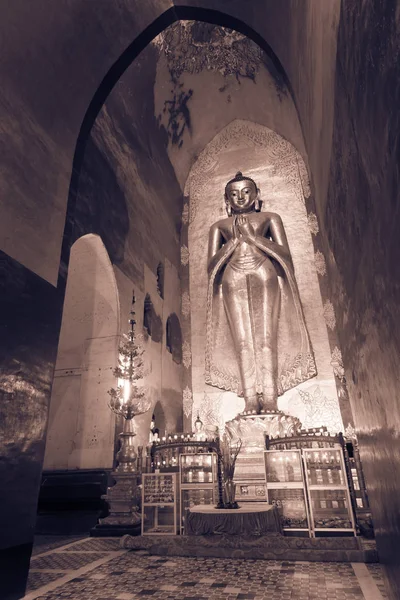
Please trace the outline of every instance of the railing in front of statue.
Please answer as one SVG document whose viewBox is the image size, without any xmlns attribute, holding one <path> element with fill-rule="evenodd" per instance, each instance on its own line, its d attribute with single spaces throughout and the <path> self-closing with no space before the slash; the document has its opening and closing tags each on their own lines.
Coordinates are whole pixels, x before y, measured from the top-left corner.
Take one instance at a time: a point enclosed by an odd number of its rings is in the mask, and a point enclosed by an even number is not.
<svg viewBox="0 0 400 600">
<path fill-rule="evenodd" d="M 153 442 L 150 448 L 150 452 L 147 461 L 152 471 L 156 469 L 163 470 L 179 470 L 179 454 L 191 454 L 213 452 L 218 455 L 219 451 L 219 439 L 216 438 L 198 441 L 192 439 L 186 440 L 172 438 L 172 441 L 158 442 Z"/>
<path fill-rule="evenodd" d="M 179 454 L 187 454 L 203 452 L 215 452 L 218 456 L 219 450 L 219 437 L 209 438 L 199 441 L 194 439 L 194 437 L 187 434 L 181 435 L 176 434 L 162 440 L 154 441 L 146 446 L 138 446 L 137 451 L 137 472 L 139 476 L 142 473 L 151 473 L 156 470 L 173 472 L 179 470 Z"/>
</svg>

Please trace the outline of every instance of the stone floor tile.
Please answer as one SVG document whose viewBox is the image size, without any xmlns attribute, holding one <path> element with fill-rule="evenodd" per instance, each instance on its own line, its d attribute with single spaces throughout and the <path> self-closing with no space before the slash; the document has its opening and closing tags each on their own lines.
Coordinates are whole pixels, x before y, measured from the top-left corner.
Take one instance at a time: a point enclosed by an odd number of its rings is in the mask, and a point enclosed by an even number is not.
<svg viewBox="0 0 400 600">
<path fill-rule="evenodd" d="M 314 563 L 287 561 L 272 561 L 233 559 L 174 557 L 150 556 L 147 552 L 116 552 L 116 540 L 89 540 L 77 541 L 66 549 L 71 558 L 66 563 L 69 569 L 75 569 L 70 580 L 56 587 L 57 581 L 46 586 L 41 594 L 41 581 L 46 581 L 46 575 L 65 577 L 66 570 L 62 572 L 60 565 L 67 553 L 62 547 L 35 560 L 47 559 L 36 565 L 30 576 L 39 582 L 34 600 L 104 600 L 136 600 L 148 597 L 154 600 L 350 600 L 365 600 L 360 585 L 361 575 L 365 584 L 368 576 L 377 588 L 384 585 L 380 566 L 361 570 L 348 563 Z M 100 555 L 107 557 L 97 568 L 91 567 Z"/>
<path fill-rule="evenodd" d="M 174 585 L 163 585 L 158 589 L 165 591 L 174 591 L 178 589 L 178 587 Z"/>
</svg>

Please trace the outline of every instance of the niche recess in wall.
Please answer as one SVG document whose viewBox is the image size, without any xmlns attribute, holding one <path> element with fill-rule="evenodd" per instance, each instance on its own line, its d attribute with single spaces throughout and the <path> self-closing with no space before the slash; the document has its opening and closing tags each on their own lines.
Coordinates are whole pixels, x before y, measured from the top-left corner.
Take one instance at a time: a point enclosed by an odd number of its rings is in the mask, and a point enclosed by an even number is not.
<svg viewBox="0 0 400 600">
<path fill-rule="evenodd" d="M 150 337 L 151 337 L 152 333 L 152 322 L 153 306 L 150 295 L 146 294 L 144 302 L 144 306 L 143 325 L 144 328 L 147 332 Z"/>
<path fill-rule="evenodd" d="M 157 290 L 159 295 L 163 300 L 164 298 L 164 265 L 160 262 L 157 267 L 157 273 L 156 271 L 157 277 Z"/>
<path fill-rule="evenodd" d="M 156 312 L 153 303 L 149 294 L 147 293 L 145 297 L 144 304 L 143 323 L 143 327 L 145 331 L 151 337 L 154 342 L 161 342 L 163 330 L 162 321 L 160 317 Z"/>
<path fill-rule="evenodd" d="M 172 355 L 173 361 L 180 365 L 182 361 L 182 333 L 180 323 L 178 318 L 176 314 L 172 313 L 168 318 L 166 322 L 166 348 Z"/>
</svg>

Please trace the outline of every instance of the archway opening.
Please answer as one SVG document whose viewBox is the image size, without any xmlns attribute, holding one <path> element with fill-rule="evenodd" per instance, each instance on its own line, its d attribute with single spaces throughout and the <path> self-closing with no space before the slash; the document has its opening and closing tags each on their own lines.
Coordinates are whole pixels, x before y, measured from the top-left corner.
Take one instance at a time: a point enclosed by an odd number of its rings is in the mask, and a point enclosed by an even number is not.
<svg viewBox="0 0 400 600">
<path fill-rule="evenodd" d="M 117 350 L 119 327 L 119 301 L 114 272 L 106 250 L 99 236 L 88 234 L 79 239 L 71 248 L 71 257 L 51 401 L 44 466 L 46 470 L 105 469 L 112 468 L 113 462 L 115 420 L 107 404 L 107 390 L 116 383 L 111 370 L 117 365 Z"/>
</svg>

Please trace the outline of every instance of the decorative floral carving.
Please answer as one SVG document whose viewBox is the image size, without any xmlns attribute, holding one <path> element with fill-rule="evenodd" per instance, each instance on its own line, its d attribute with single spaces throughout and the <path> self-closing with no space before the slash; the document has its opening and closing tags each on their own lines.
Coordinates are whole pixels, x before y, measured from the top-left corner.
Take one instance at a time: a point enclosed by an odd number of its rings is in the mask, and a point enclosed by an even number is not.
<svg viewBox="0 0 400 600">
<path fill-rule="evenodd" d="M 183 207 L 182 214 L 182 223 L 185 225 L 187 225 L 189 221 L 189 207 L 188 203 L 185 203 Z"/>
<path fill-rule="evenodd" d="M 314 260 L 317 272 L 319 275 L 324 276 L 326 273 L 326 265 L 324 255 L 318 249 L 315 253 L 315 255 Z"/>
<path fill-rule="evenodd" d="M 302 158 L 298 158 L 297 162 L 298 162 L 299 175 L 301 184 L 302 186 L 304 198 L 307 199 L 310 197 L 311 193 L 310 183 L 309 178 L 308 172 L 305 164 Z"/>
<path fill-rule="evenodd" d="M 276 414 L 271 413 L 251 416 L 245 420 L 237 417 L 224 425 L 228 433 L 233 440 L 242 439 L 246 448 L 252 448 L 259 447 L 260 441 L 264 439 L 265 433 L 271 437 L 279 436 L 294 435 L 301 429 L 302 425 L 299 419 L 291 415 L 286 415 L 276 410 Z"/>
<path fill-rule="evenodd" d="M 339 405 L 336 398 L 326 398 L 319 385 L 312 391 L 306 391 L 298 389 L 298 396 L 294 395 L 288 406 L 290 414 L 298 416 L 302 422 L 302 426 L 306 429 L 316 427 L 326 426 L 331 433 L 337 433 L 343 430 L 342 420 Z"/>
<path fill-rule="evenodd" d="M 355 428 L 349 423 L 348 424 L 344 433 L 344 437 L 349 440 L 353 440 L 357 441 L 357 436 Z"/>
<path fill-rule="evenodd" d="M 339 348 L 337 346 L 332 350 L 331 360 L 330 364 L 332 365 L 334 374 L 338 379 L 343 380 L 345 374 L 344 369 L 342 357 L 342 354 Z"/>
<path fill-rule="evenodd" d="M 221 419 L 220 410 L 222 398 L 222 393 L 217 396 L 214 394 L 211 396 L 205 392 L 204 393 L 203 399 L 198 409 L 198 413 L 202 421 L 205 430 L 210 433 L 214 433 L 217 427 L 222 430 L 223 428 L 223 420 Z"/>
<path fill-rule="evenodd" d="M 307 217 L 308 225 L 310 231 L 313 235 L 317 235 L 319 232 L 319 226 L 317 217 L 314 213 L 310 212 Z"/>
<path fill-rule="evenodd" d="M 204 189 L 207 184 L 207 173 L 213 171 L 219 154 L 230 146 L 236 141 L 241 142 L 246 138 L 254 147 L 265 149 L 265 161 L 270 165 L 273 173 L 281 176 L 293 191 L 296 198 L 303 203 L 309 191 L 308 176 L 302 157 L 291 144 L 269 128 L 251 122 L 238 119 L 232 122 L 219 133 L 203 150 L 191 171 L 185 186 L 185 195 L 190 197 L 190 207 L 189 226 L 195 221 L 198 202 L 204 194 Z"/>
<path fill-rule="evenodd" d="M 187 318 L 190 314 L 191 305 L 190 300 L 190 296 L 188 291 L 186 291 L 182 294 L 181 301 L 181 305 L 182 315 Z"/>
<path fill-rule="evenodd" d="M 181 248 L 181 263 L 184 267 L 185 266 L 189 263 L 190 253 L 188 247 L 185 245 L 184 244 Z"/>
<path fill-rule="evenodd" d="M 336 325 L 336 320 L 334 310 L 334 308 L 330 300 L 326 300 L 325 304 L 324 302 L 323 313 L 326 324 L 329 329 L 334 330 L 334 329 Z"/>
<path fill-rule="evenodd" d="M 255 76 L 263 62 L 264 54 L 260 47 L 247 37 L 239 32 L 219 26 L 197 21 L 187 20 L 189 21 L 179 21 L 169 26 L 153 40 L 153 44 L 165 54 L 172 80 L 176 81 L 185 72 L 192 74 L 199 73 L 204 70 L 212 70 L 220 72 L 224 76 L 233 75 L 237 78 L 241 77 L 255 80 Z"/>
<path fill-rule="evenodd" d="M 185 368 L 188 370 L 192 363 L 192 361 L 191 347 L 189 343 L 189 342 L 185 341 L 183 344 L 182 349 L 182 361 Z"/>
<path fill-rule="evenodd" d="M 186 418 L 188 418 L 192 412 L 193 404 L 193 395 L 191 390 L 187 385 L 186 387 L 183 391 L 183 411 Z"/>
</svg>

